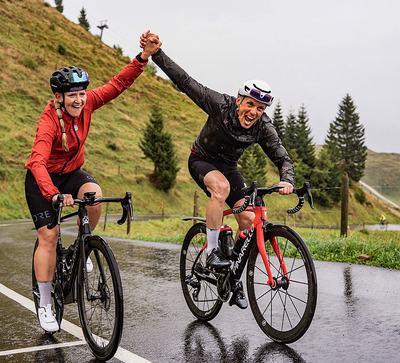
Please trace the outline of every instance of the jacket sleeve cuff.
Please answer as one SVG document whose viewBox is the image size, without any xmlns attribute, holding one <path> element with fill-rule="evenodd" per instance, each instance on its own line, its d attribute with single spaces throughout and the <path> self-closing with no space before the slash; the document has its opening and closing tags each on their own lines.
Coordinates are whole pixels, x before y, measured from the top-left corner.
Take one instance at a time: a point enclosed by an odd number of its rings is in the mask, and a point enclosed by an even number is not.
<svg viewBox="0 0 400 363">
<path fill-rule="evenodd" d="M 143 64 L 147 64 L 148 60 L 145 60 L 141 58 L 141 53 L 139 53 L 136 57 L 136 58 L 138 62 Z"/>
<path fill-rule="evenodd" d="M 52 201 L 53 197 L 56 195 L 61 194 L 59 193 L 55 193 L 50 196 L 50 201 Z"/>
</svg>

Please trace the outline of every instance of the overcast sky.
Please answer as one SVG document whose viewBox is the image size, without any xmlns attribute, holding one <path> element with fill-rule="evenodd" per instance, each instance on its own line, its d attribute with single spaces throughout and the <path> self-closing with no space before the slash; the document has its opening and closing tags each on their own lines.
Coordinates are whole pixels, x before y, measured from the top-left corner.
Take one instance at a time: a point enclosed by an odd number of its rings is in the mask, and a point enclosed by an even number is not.
<svg viewBox="0 0 400 363">
<path fill-rule="evenodd" d="M 107 20 L 108 29 L 104 29 L 102 40 L 110 46 L 119 45 L 125 55 L 133 57 L 141 51 L 138 45 L 140 33 L 148 29 L 159 34 L 165 52 L 199 82 L 220 92 L 235 95 L 241 83 L 248 79 L 263 79 L 271 85 L 276 100 L 280 100 L 285 116 L 290 109 L 297 113 L 303 103 L 308 113 L 314 142 L 320 145 L 324 142 L 330 123 L 337 115 L 339 104 L 347 92 L 351 95 L 357 107 L 361 123 L 365 126 L 366 146 L 376 152 L 400 152 L 400 20 L 400 0 L 302 0 L 271 1 L 267 0 L 250 2 L 234 0 L 205 0 L 201 1 L 171 0 L 134 1 L 130 0 L 63 0 L 64 16 L 77 23 L 81 8 L 85 6 L 92 33 L 99 35 L 101 21 Z M 272 116 L 273 107 L 266 112 Z M 157 74 L 166 77 L 159 69 Z M 53 0 L 49 4 L 56 6 Z"/>
</svg>

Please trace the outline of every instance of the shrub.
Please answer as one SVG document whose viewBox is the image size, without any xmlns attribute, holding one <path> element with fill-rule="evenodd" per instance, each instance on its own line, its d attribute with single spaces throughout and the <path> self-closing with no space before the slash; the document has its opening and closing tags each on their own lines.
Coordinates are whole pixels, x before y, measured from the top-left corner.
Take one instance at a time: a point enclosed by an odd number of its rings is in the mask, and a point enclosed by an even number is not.
<svg viewBox="0 0 400 363">
<path fill-rule="evenodd" d="M 62 55 L 65 55 L 67 51 L 65 47 L 61 44 L 59 44 L 57 50 L 58 53 Z"/>
<path fill-rule="evenodd" d="M 39 65 L 38 64 L 34 59 L 27 57 L 21 60 L 21 64 L 28 68 L 32 70 L 36 70 L 37 69 Z"/>
<path fill-rule="evenodd" d="M 361 204 L 364 204 L 366 201 L 366 196 L 365 192 L 361 189 L 359 188 L 357 188 L 354 195 L 356 200 Z"/>
<path fill-rule="evenodd" d="M 118 54 L 122 56 L 123 55 L 123 51 L 121 46 L 117 45 L 113 45 L 113 48 L 116 49 Z"/>
</svg>

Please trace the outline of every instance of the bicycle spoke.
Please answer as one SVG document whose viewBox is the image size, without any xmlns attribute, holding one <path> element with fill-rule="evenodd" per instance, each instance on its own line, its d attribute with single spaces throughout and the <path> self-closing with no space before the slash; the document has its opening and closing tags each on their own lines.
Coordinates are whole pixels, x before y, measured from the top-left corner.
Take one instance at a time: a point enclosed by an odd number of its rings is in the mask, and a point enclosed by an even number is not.
<svg viewBox="0 0 400 363">
<path fill-rule="evenodd" d="M 310 255 L 303 241 L 286 227 L 273 226 L 268 237 L 269 241 L 275 238 L 276 244 L 267 241 L 265 245 L 270 269 L 272 276 L 268 276 L 264 262 L 257 248 L 253 248 L 249 256 L 247 281 L 250 304 L 257 322 L 262 330 L 275 341 L 289 343 L 299 339 L 306 331 L 312 320 L 316 303 L 316 287 L 315 272 Z M 276 282 L 273 287 L 268 286 L 268 281 L 272 277 Z"/>
<path fill-rule="evenodd" d="M 87 243 L 87 258 L 91 258 L 93 265 L 93 269 L 85 275 L 88 277 L 84 280 L 83 273 L 79 276 L 78 304 L 82 327 L 86 339 L 91 349 L 95 356 L 100 358 L 109 357 L 113 355 L 118 346 L 122 331 L 123 308 L 122 291 L 118 270 L 115 259 L 109 247 L 100 237 L 94 236 Z M 80 268 L 83 269 L 82 263 L 86 263 L 81 260 Z"/>
<path fill-rule="evenodd" d="M 215 284 L 201 277 L 206 275 L 213 279 L 215 278 L 212 274 L 210 270 L 206 269 L 206 253 L 203 248 L 207 240 L 206 235 L 206 228 L 204 223 L 197 223 L 189 229 L 182 246 L 180 265 L 180 270 L 181 284 L 184 296 L 190 310 L 199 320 L 209 320 L 216 316 L 222 305 L 217 293 Z"/>
</svg>

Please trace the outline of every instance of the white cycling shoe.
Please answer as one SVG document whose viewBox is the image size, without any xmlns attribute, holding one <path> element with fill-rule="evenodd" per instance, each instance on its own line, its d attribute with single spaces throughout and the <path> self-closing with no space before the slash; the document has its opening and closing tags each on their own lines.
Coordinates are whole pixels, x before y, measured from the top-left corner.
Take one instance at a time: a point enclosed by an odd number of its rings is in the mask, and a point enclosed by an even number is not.
<svg viewBox="0 0 400 363">
<path fill-rule="evenodd" d="M 93 263 L 90 257 L 87 258 L 86 267 L 87 273 L 89 273 L 93 271 Z"/>
<path fill-rule="evenodd" d="M 51 303 L 49 304 L 44 307 L 39 307 L 38 310 L 38 316 L 41 327 L 47 332 L 55 332 L 59 330 L 59 326 L 55 318 Z"/>
</svg>

